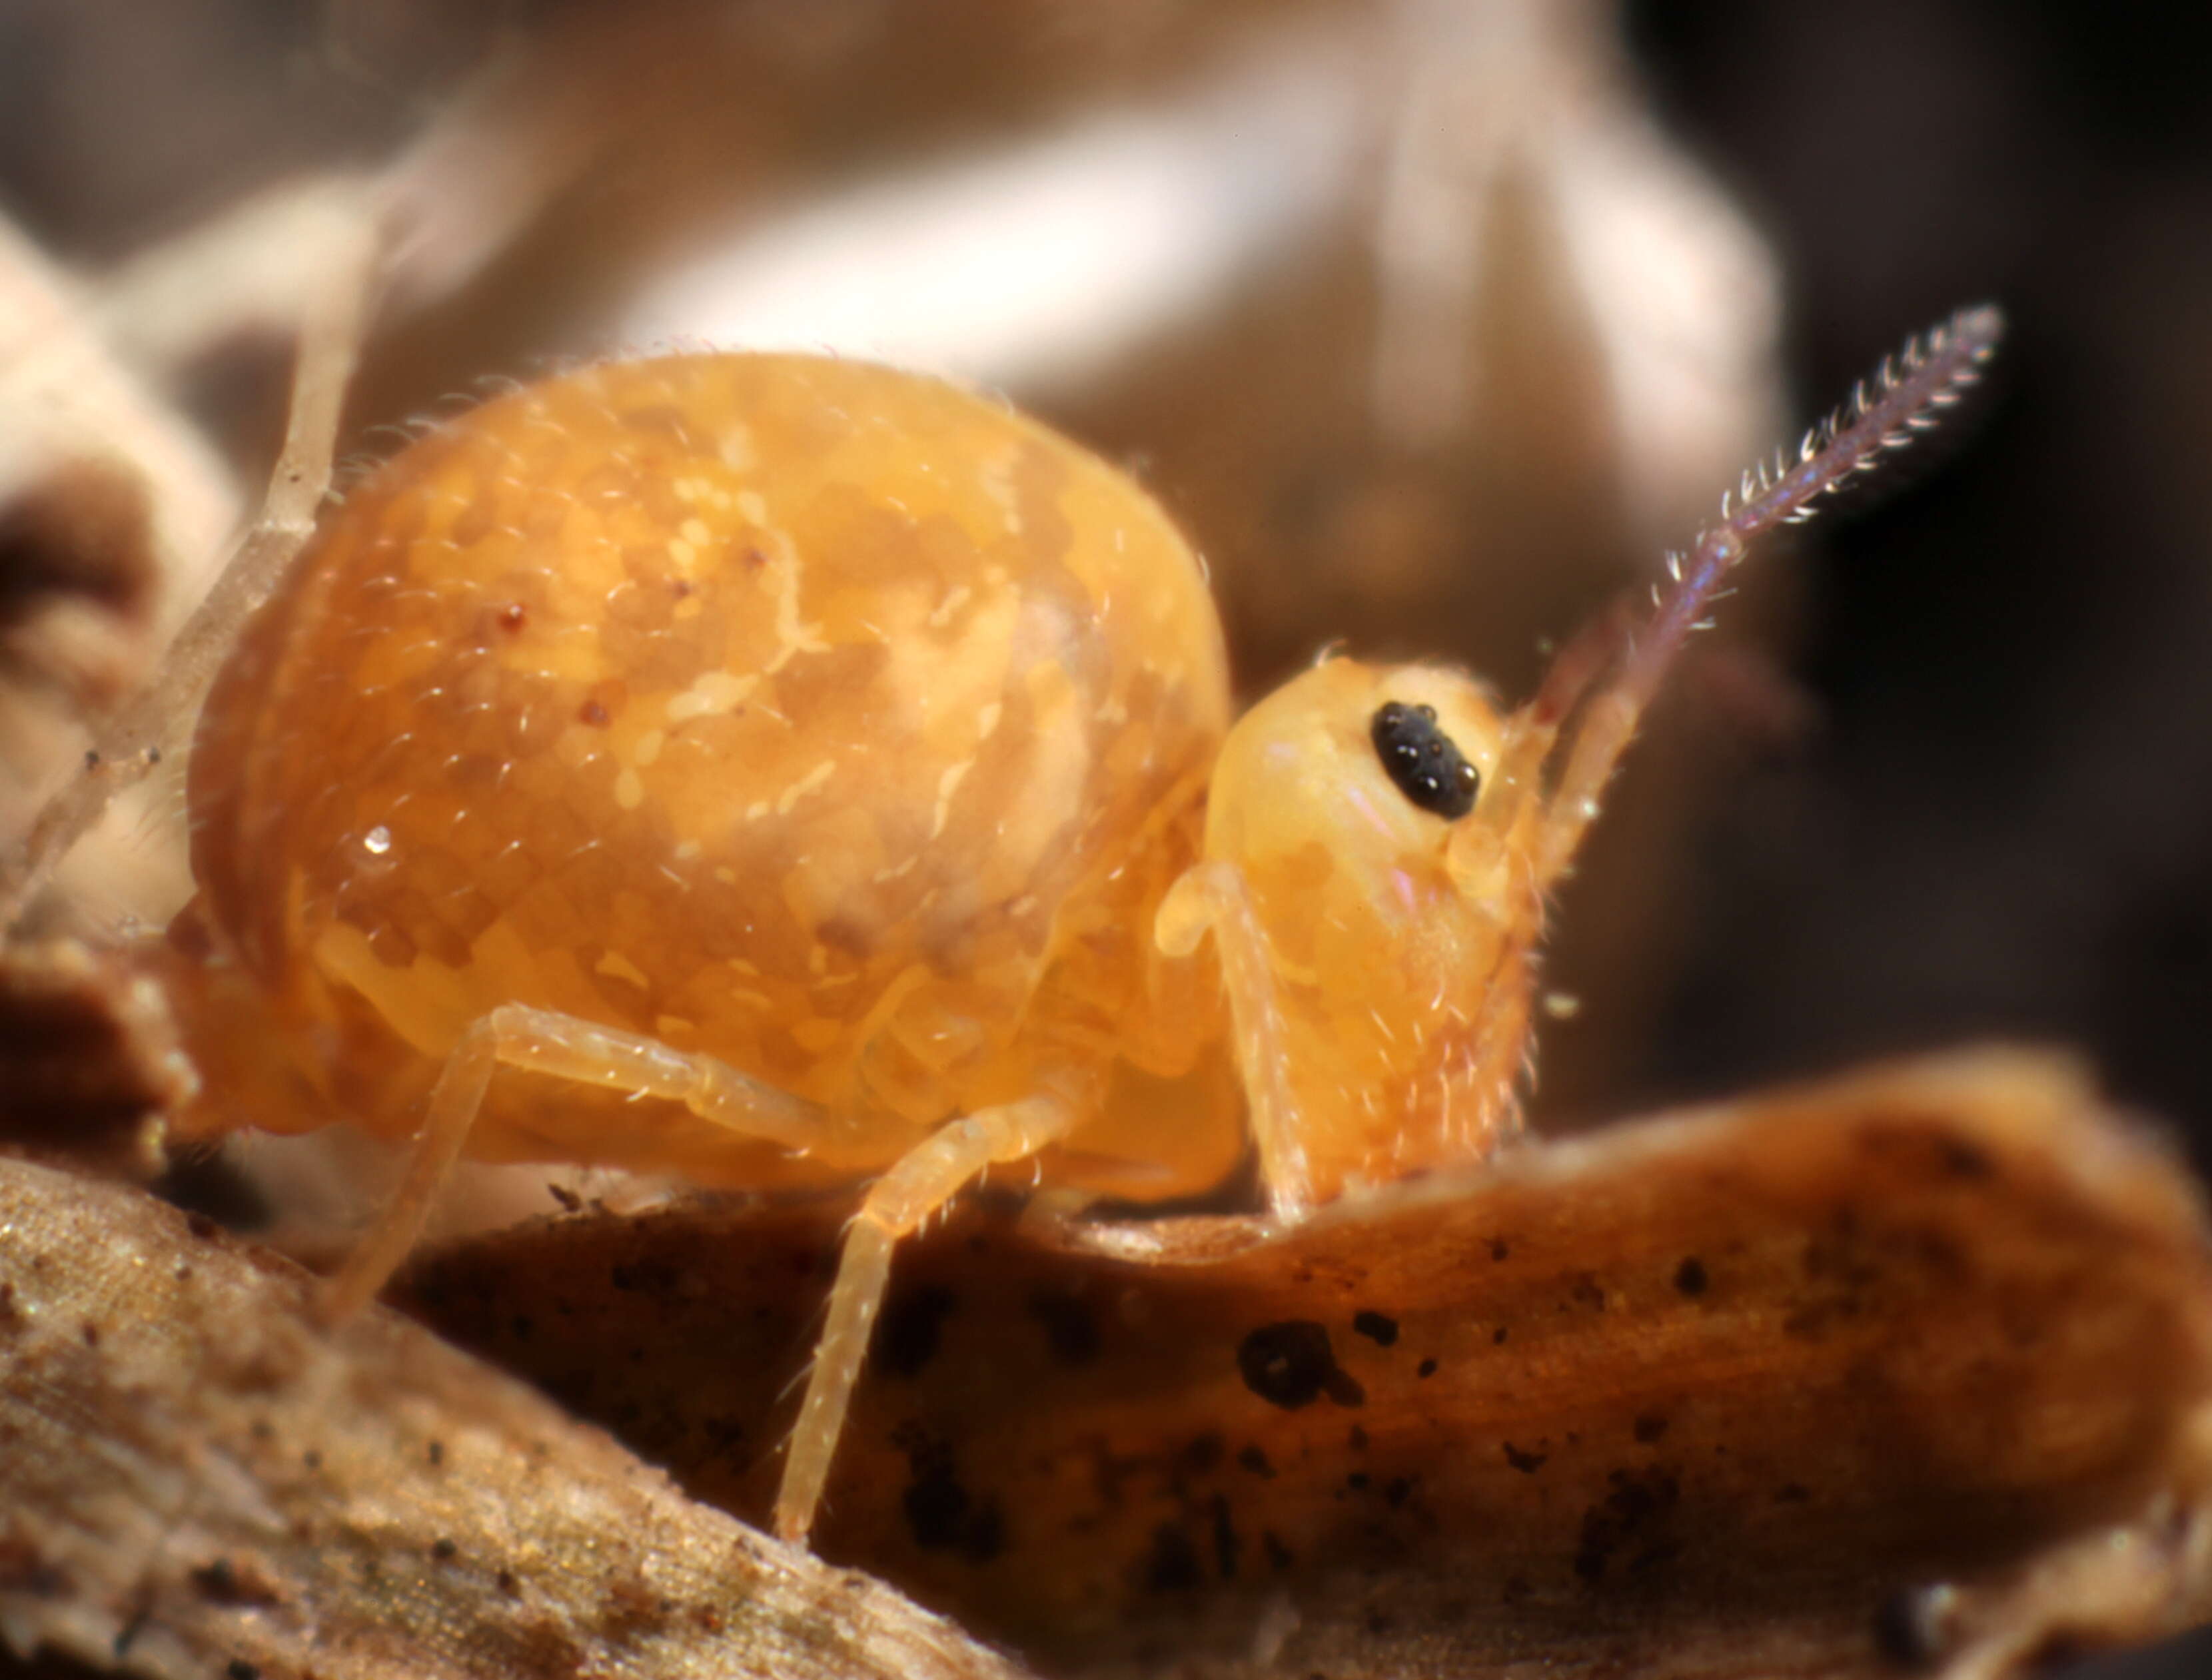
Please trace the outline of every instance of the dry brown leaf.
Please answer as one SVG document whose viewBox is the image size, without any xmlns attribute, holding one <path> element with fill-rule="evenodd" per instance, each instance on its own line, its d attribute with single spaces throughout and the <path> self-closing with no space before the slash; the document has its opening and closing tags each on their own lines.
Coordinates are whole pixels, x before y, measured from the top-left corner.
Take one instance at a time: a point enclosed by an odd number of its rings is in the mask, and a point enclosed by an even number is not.
<svg viewBox="0 0 2212 1680">
<path fill-rule="evenodd" d="M 52 1152 L 142 1178 L 152 1178 L 163 1166 L 162 1115 L 190 1100 L 198 1088 L 197 1074 L 181 1051 L 174 1023 L 158 982 L 112 952 L 99 952 L 76 940 L 61 939 L 0 947 L 0 1136 L 9 1146 L 40 1154 Z"/>
<path fill-rule="evenodd" d="M 1061 1673 L 1870 1677 L 1943 1657 L 1963 1680 L 2018 1672 L 2047 1651 L 2156 1636 L 2212 1609 L 2203 1477 L 2212 1363 L 2212 1275 L 2199 1201 L 2167 1153 L 2107 1114 L 2064 1059 L 1996 1051 L 1912 1064 L 1517 1154 L 1475 1180 L 1423 1184 L 1274 1239 L 1234 1218 L 1071 1226 L 983 1205 L 911 1250 L 847 1443 L 822 1544 Z M 332 1339 L 306 1319 L 304 1278 L 135 1193 L 15 1163 L 0 1168 L 0 1635 L 138 1673 L 374 1673 L 1008 1671 L 867 1577 L 817 1565 L 681 1496 L 601 1435 L 388 1314 Z M 421 1309 L 669 1466 L 691 1495 L 750 1514 L 765 1502 L 783 1423 L 778 1394 L 805 1356 L 842 1206 L 690 1206 L 629 1219 L 587 1213 L 475 1240 L 417 1269 Z"/>
<path fill-rule="evenodd" d="M 1911 1642 L 2008 1672 L 2053 1618 L 2087 1640 L 2144 1638 L 2205 1613 L 2207 1586 L 2195 1504 L 2212 1368 L 2212 1277 L 2199 1199 L 2171 1156 L 2111 1117 L 2063 1058 L 1990 1051 L 1907 1064 L 1516 1154 L 1472 1180 L 1422 1184 L 1268 1241 L 1236 1219 L 1065 1228 L 978 1210 L 902 1253 L 892 1299 L 843 1448 L 819 1543 L 1059 1672 L 1875 1676 Z M 772 1488 L 789 1383 L 811 1338 L 843 1205 L 561 1219 L 472 1242 L 417 1269 L 415 1300 L 430 1321 L 612 1428 L 700 1497 L 757 1518 Z M 2132 1550 L 2125 1578 L 2064 1562 L 2069 1542 L 2094 1558 Z"/>
<path fill-rule="evenodd" d="M 679 1495 L 663 1477 L 525 1388 L 384 1312 L 335 1337 L 311 1322 L 307 1277 L 137 1193 L 17 1161 L 0 1161 L 0 1662 L 45 1647 L 101 1670 L 158 1677 L 599 1676 L 1011 1677 L 1010 1666 L 881 1586 L 782 1546 Z"/>
</svg>

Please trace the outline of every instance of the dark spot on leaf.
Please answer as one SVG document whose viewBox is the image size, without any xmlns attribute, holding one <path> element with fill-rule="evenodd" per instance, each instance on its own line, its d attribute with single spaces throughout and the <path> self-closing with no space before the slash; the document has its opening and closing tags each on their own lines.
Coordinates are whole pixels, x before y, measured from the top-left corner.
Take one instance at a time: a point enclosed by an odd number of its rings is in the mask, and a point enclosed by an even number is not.
<svg viewBox="0 0 2212 1680">
<path fill-rule="evenodd" d="M 451 1561 L 458 1553 L 458 1544 L 450 1538 L 441 1537 L 434 1542 L 430 1549 L 433 1558 L 441 1562 Z"/>
<path fill-rule="evenodd" d="M 225 1669 L 226 1680 L 260 1680 L 261 1670 L 252 1663 L 241 1658 L 233 1658 L 228 1663 Z"/>
<path fill-rule="evenodd" d="M 1639 1443 L 1650 1445 L 1657 1441 L 1666 1434 L 1669 1421 L 1663 1416 L 1655 1413 L 1646 1413 L 1637 1417 L 1633 1426 L 1634 1439 Z"/>
<path fill-rule="evenodd" d="M 1493 1239 L 1490 1245 L 1491 1256 L 1494 1263 L 1502 1263 L 1509 1258 L 1510 1250 L 1507 1242 L 1501 1239 Z"/>
<path fill-rule="evenodd" d="M 1355 1314 L 1352 1322 L 1354 1331 L 1385 1348 L 1392 1346 L 1398 1340 L 1399 1328 L 1395 1320 L 1381 1313 L 1371 1310 L 1362 1310 Z"/>
<path fill-rule="evenodd" d="M 1241 1449 L 1237 1455 L 1237 1463 L 1245 1470 L 1265 1479 L 1272 1479 L 1275 1473 L 1267 1453 L 1256 1444 L 1250 1444 Z"/>
<path fill-rule="evenodd" d="M 1676 1270 L 1674 1279 L 1674 1289 L 1686 1297 L 1695 1298 L 1704 1295 L 1709 1287 L 1710 1280 L 1706 1268 L 1699 1258 L 1692 1256 L 1683 1259 Z"/>
<path fill-rule="evenodd" d="M 1438 1368 L 1437 1361 L 1432 1357 L 1423 1358 L 1417 1368 L 1417 1377 L 1424 1380 L 1434 1375 Z"/>
<path fill-rule="evenodd" d="M 745 1419 L 739 1415 L 718 1415 L 702 1418 L 697 1426 L 709 1452 L 718 1455 L 734 1453 L 740 1449 L 747 1434 Z"/>
<path fill-rule="evenodd" d="M 1179 1468 L 1188 1474 L 1202 1476 L 1217 1468 L 1225 1455 L 1225 1444 L 1220 1434 L 1208 1431 L 1193 1438 L 1178 1455 Z"/>
<path fill-rule="evenodd" d="M 1502 1443 L 1504 1458 L 1512 1468 L 1525 1474 L 1534 1474 L 1548 1461 L 1548 1452 L 1526 1451 L 1517 1448 L 1509 1440 Z"/>
<path fill-rule="evenodd" d="M 954 1293 L 940 1285 L 924 1285 L 893 1296 L 878 1323 L 871 1353 L 871 1364 L 894 1376 L 912 1377 L 919 1374 L 937 1354 L 941 1325 L 957 1304 Z"/>
<path fill-rule="evenodd" d="M 1255 1329 L 1244 1338 L 1237 1351 L 1238 1368 L 1246 1385 L 1255 1395 L 1285 1410 L 1299 1410 L 1325 1393 L 1339 1405 L 1355 1406 L 1364 1403 L 1364 1389 L 1337 1366 L 1326 1326 L 1312 1320 L 1288 1320 Z"/>
<path fill-rule="evenodd" d="M 949 1550 L 978 1563 L 988 1562 L 1004 1550 L 1004 1519 L 995 1499 L 978 1502 L 959 1482 L 950 1448 L 926 1440 L 908 1447 L 913 1479 L 902 1495 L 902 1507 L 916 1546 L 927 1550 Z"/>
<path fill-rule="evenodd" d="M 1613 1558 L 1633 1548 L 1631 1568 L 1640 1568 L 1671 1558 L 1674 1550 L 1658 1535 L 1679 1501 L 1679 1485 L 1672 1473 L 1655 1468 L 1639 1476 L 1616 1469 L 1608 1477 L 1612 1489 L 1605 1499 L 1589 1507 L 1583 1514 L 1579 1544 L 1572 1564 L 1578 1576 L 1593 1584 L 1602 1578 Z"/>
<path fill-rule="evenodd" d="M 1231 1519 L 1229 1501 L 1225 1495 L 1215 1495 L 1211 1502 L 1212 1528 L 1213 1545 L 1218 1572 L 1224 1581 L 1236 1580 L 1242 1541 L 1236 1532 Z"/>
<path fill-rule="evenodd" d="M 1033 1295 L 1028 1304 L 1029 1314 L 1042 1326 L 1052 1358 L 1061 1366 L 1079 1367 L 1090 1363 L 1099 1352 L 1100 1337 L 1096 1318 L 1090 1306 L 1072 1294 L 1047 1292 Z"/>
<path fill-rule="evenodd" d="M 1152 1549 L 1144 1568 L 1144 1583 L 1152 1592 L 1177 1592 L 1195 1590 L 1201 1583 L 1201 1574 L 1196 1550 L 1187 1534 L 1176 1525 L 1163 1523 L 1154 1529 Z"/>
<path fill-rule="evenodd" d="M 1408 1477 L 1400 1477 L 1392 1479 L 1386 1486 L 1384 1495 L 1387 1502 L 1393 1510 L 1402 1508 L 1411 1494 L 1413 1482 Z"/>
<path fill-rule="evenodd" d="M 611 1285 L 617 1291 L 665 1296 L 674 1292 L 678 1283 L 676 1268 L 664 1261 L 645 1260 L 629 1264 L 616 1264 L 610 1267 L 609 1278 Z"/>
<path fill-rule="evenodd" d="M 1838 1323 L 1856 1318 L 1862 1309 L 1856 1298 L 1847 1296 L 1838 1301 L 1816 1301 L 1794 1310 L 1783 1320 L 1783 1332 L 1793 1339 L 1815 1343 L 1824 1341 Z"/>
<path fill-rule="evenodd" d="M 1294 1556 L 1273 1531 L 1268 1529 L 1261 1533 L 1261 1546 L 1272 1568 L 1279 1572 L 1288 1570 L 1294 1561 Z"/>
<path fill-rule="evenodd" d="M 268 1608 L 282 1603 L 281 1590 L 258 1568 L 250 1562 L 241 1568 L 226 1557 L 218 1557 L 191 1571 L 186 1578 L 196 1592 L 209 1603 L 228 1606 Z"/>
</svg>

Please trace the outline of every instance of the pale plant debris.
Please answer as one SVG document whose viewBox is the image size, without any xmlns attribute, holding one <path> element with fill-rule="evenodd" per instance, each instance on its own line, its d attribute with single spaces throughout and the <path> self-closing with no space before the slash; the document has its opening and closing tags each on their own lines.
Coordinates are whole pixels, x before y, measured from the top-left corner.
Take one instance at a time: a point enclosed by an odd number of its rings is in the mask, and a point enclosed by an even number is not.
<svg viewBox="0 0 2212 1680">
<path fill-rule="evenodd" d="M 1532 282 L 1599 355 L 1594 400 L 1613 438 L 1614 471 L 1634 529 L 1661 541 L 1686 519 L 1685 494 L 1733 470 L 1783 423 L 1776 363 L 1784 299 L 1779 263 L 1747 214 L 1660 123 L 1619 41 L 1617 19 L 1604 7 L 1548 0 L 1395 0 L 1381 9 L 1402 79 L 1382 155 L 1373 235 L 1376 301 L 1370 398 L 1379 433 L 1409 447 L 1434 446 L 1470 423 L 1497 432 L 1528 423 L 1528 403 L 1498 403 L 1498 365 L 1513 361 L 1512 293 Z"/>
<path fill-rule="evenodd" d="M 285 438 L 263 506 L 205 594 L 165 649 L 153 680 L 98 725 L 85 755 L 84 772 L 40 809 L 22 844 L 20 870 L 0 884 L 0 926 L 12 926 L 78 839 L 92 829 L 114 798 L 151 773 L 179 746 L 242 622 L 270 595 L 313 530 L 331 476 L 334 442 L 381 268 L 383 231 L 374 210 L 365 208 L 355 220 L 353 240 L 338 247 L 332 267 L 304 308 Z"/>
<path fill-rule="evenodd" d="M 1014 1668 L 884 1586 L 774 1542 L 678 1494 L 665 1477 L 527 1389 L 387 1313 L 333 1337 L 312 1320 L 308 1277 L 137 1193 L 21 1161 L 0 1161 L 0 1666 L 44 1650 L 100 1671 L 182 1680 L 243 1673 L 334 1680 L 487 1675 L 885 1677 L 1012 1680 Z"/>
<path fill-rule="evenodd" d="M 0 523 L 9 526 L 5 679 L 0 685 L 0 828 L 7 835 L 0 876 L 7 876 L 39 792 L 78 766 L 88 743 L 75 722 L 130 690 L 206 584 L 240 504 L 228 467 L 198 431 L 142 373 L 117 358 L 93 324 L 88 288 L 0 215 Z M 90 882 L 96 902 L 112 896 L 114 879 L 133 865 L 111 845 L 89 854 L 71 873 L 72 886 Z M 87 550 L 115 549 L 108 562 Z"/>
</svg>

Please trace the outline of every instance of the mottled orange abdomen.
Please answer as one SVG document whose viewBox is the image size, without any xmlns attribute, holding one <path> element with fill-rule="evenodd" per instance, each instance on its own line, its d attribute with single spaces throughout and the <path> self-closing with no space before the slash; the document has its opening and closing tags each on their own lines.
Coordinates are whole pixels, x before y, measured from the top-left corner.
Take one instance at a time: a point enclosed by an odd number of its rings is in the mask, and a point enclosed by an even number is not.
<svg viewBox="0 0 2212 1680">
<path fill-rule="evenodd" d="M 602 365 L 497 399 L 416 445 L 350 492 L 232 659 L 210 702 L 191 767 L 195 864 L 206 917 L 275 1006 L 293 1058 L 337 1107 L 398 1136 L 418 1123 L 417 1100 L 468 1025 L 501 1005 L 527 1003 L 704 1052 L 829 1110 L 836 1120 L 804 1166 L 682 1113 L 515 1071 L 495 1080 L 469 1152 L 666 1168 L 751 1183 L 879 1168 L 952 1112 L 1026 1095 L 1036 1060 L 1122 1058 L 1124 1078 L 1178 1076 L 1219 1035 L 1216 979 L 1158 978 L 1144 930 L 1164 889 L 1196 854 L 1206 775 L 1230 719 L 1220 632 L 1196 560 L 1164 514 L 1125 478 L 1038 425 L 974 394 L 860 362 L 734 354 Z M 1190 1175 L 1216 1174 L 1239 1147 L 1239 1108 L 1223 1076 L 1190 1099 L 1218 1135 L 1191 1139 Z"/>
</svg>

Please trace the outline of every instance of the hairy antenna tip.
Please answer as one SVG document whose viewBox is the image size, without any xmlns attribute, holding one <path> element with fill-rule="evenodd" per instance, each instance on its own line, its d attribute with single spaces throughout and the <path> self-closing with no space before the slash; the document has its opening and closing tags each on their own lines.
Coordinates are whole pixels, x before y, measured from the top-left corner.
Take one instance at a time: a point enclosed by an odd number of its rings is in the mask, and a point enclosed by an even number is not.
<svg viewBox="0 0 2212 1680">
<path fill-rule="evenodd" d="M 1952 330 L 1959 338 L 1973 343 L 1984 351 L 2002 337 L 2006 325 L 2002 308 L 1993 303 L 1984 303 L 1960 309 L 1953 318 Z"/>
</svg>

